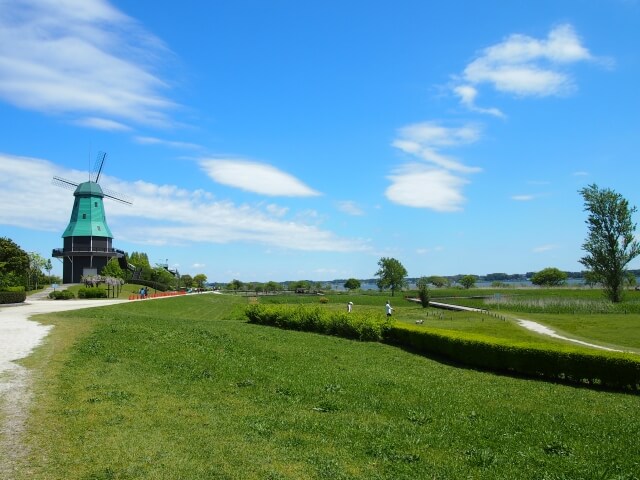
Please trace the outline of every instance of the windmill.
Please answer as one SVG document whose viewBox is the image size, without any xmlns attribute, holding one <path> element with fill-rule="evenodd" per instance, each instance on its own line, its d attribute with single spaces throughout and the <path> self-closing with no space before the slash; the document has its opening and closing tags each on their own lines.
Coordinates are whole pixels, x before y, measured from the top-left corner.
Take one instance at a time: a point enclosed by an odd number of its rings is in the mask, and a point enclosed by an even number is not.
<svg viewBox="0 0 640 480">
<path fill-rule="evenodd" d="M 80 183 L 74 182 L 57 176 L 53 176 L 53 183 L 64 188 L 73 189 L 75 199 L 69 223 L 62 236 L 64 240 L 64 248 L 53 249 L 52 256 L 63 259 L 63 283 L 79 283 L 83 275 L 97 275 L 111 258 L 125 259 L 124 251 L 112 249 L 113 236 L 106 222 L 103 200 L 106 197 L 124 204 L 131 205 L 130 201 L 125 197 L 109 190 L 103 190 L 98 183 L 103 169 L 107 153 L 99 152 L 88 181 Z"/>
</svg>

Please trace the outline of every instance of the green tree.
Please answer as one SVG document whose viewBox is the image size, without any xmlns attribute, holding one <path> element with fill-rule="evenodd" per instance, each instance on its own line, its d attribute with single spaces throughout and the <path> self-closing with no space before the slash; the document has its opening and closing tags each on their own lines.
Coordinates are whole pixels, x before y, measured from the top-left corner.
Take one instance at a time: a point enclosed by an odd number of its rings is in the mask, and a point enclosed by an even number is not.
<svg viewBox="0 0 640 480">
<path fill-rule="evenodd" d="M 188 274 L 184 274 L 183 276 L 182 274 L 180 279 L 185 288 L 189 288 L 193 287 L 194 283 L 193 277 L 192 276 Z"/>
<path fill-rule="evenodd" d="M 349 289 L 347 290 L 353 291 L 361 288 L 361 282 L 357 279 L 353 278 L 349 278 L 344 284 L 344 288 Z"/>
<path fill-rule="evenodd" d="M 429 306 L 430 296 L 429 286 L 430 282 L 429 282 L 428 278 L 423 276 L 418 279 L 416 283 L 418 290 L 418 294 L 423 308 L 427 308 Z"/>
<path fill-rule="evenodd" d="M 531 277 L 531 281 L 534 285 L 543 286 L 558 286 L 564 284 L 568 278 L 568 274 L 554 267 L 548 267 L 536 273 Z"/>
<path fill-rule="evenodd" d="M 636 212 L 636 207 L 630 207 L 628 201 L 611 189 L 600 189 L 597 185 L 593 184 L 578 191 L 583 197 L 585 206 L 584 210 L 589 212 L 586 222 L 588 226 L 588 236 L 581 248 L 588 253 L 579 260 L 584 266 L 598 277 L 603 286 L 605 294 L 612 302 L 620 302 L 623 296 L 626 267 L 630 261 L 640 254 L 640 244 L 634 237 L 636 225 L 632 220 L 632 214 Z"/>
<path fill-rule="evenodd" d="M 20 285 L 27 286 L 25 282 L 29 267 L 29 255 L 14 242 L 10 239 L 5 237 L 0 237 L 0 287 L 18 286 Z"/>
<path fill-rule="evenodd" d="M 43 274 L 42 270 L 46 267 L 46 260 L 39 254 L 35 252 L 31 252 L 27 254 L 29 259 L 28 274 L 28 285 L 34 284 L 34 289 L 38 289 L 39 280 L 43 280 Z"/>
<path fill-rule="evenodd" d="M 382 257 L 378 262 L 379 269 L 374 276 L 380 277 L 378 278 L 377 285 L 380 290 L 390 289 L 394 297 L 396 290 L 401 290 L 406 284 L 407 271 L 405 268 L 397 259 L 388 257 Z"/>
<path fill-rule="evenodd" d="M 451 285 L 450 284 L 449 280 L 444 277 L 440 276 L 428 276 L 427 279 L 428 283 L 433 285 L 438 288 L 439 288 Z"/>
<path fill-rule="evenodd" d="M 204 285 L 207 281 L 207 277 L 205 274 L 201 273 L 199 274 L 194 275 L 193 279 L 194 283 L 199 287 L 197 288 L 204 288 Z"/>
<path fill-rule="evenodd" d="M 465 289 L 469 289 L 474 287 L 478 278 L 474 275 L 465 275 L 461 278 L 460 278 L 459 282 Z"/>
<path fill-rule="evenodd" d="M 235 291 L 240 290 L 243 286 L 243 282 L 239 281 L 241 280 L 234 279 L 228 284 L 228 288 Z"/>
<path fill-rule="evenodd" d="M 282 286 L 281 284 L 274 281 L 270 281 L 265 284 L 264 288 L 266 292 L 275 292 L 280 291 L 282 290 Z"/>
<path fill-rule="evenodd" d="M 48 277 L 47 281 L 50 283 L 54 283 L 51 280 L 51 270 L 53 269 L 53 265 L 52 264 L 51 259 L 47 259 L 47 261 L 44 268 L 47 271 Z"/>
<path fill-rule="evenodd" d="M 124 272 L 120 266 L 117 258 L 112 258 L 103 268 L 100 273 L 103 276 L 111 277 L 115 278 L 124 279 Z"/>
</svg>

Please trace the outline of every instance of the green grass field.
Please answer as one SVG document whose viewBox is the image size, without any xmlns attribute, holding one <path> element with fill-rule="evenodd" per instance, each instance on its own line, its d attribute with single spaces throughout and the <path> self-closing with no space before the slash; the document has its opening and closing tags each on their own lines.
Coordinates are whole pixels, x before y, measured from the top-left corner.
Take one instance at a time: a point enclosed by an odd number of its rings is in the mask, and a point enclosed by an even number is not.
<svg viewBox="0 0 640 480">
<path fill-rule="evenodd" d="M 57 326 L 45 344 L 25 363 L 35 371 L 35 398 L 25 440 L 30 448 L 19 477 L 23 479 L 211 479 L 418 479 L 635 479 L 640 471 L 640 396 L 591 390 L 464 369 L 378 343 L 367 343 L 249 324 L 242 317 L 247 298 L 215 295 L 201 295 L 119 305 L 39 317 Z M 402 306 L 396 300 L 398 320 L 411 321 L 415 306 Z M 327 308 L 342 308 L 338 302 L 331 302 Z"/>
</svg>

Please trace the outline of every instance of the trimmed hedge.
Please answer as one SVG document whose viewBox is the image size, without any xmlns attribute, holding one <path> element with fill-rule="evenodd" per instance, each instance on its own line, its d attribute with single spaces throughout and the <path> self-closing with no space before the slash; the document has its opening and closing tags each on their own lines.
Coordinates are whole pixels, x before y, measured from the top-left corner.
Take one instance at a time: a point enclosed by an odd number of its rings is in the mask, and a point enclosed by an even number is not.
<svg viewBox="0 0 640 480">
<path fill-rule="evenodd" d="M 602 351 L 594 352 L 570 346 L 531 344 L 504 340 L 473 333 L 444 330 L 432 330 L 407 324 L 397 324 L 380 315 L 331 311 L 317 306 L 301 305 L 271 305 L 255 304 L 247 307 L 245 313 L 251 323 L 274 326 L 281 328 L 321 333 L 366 341 L 378 341 L 410 349 L 418 353 L 436 355 L 473 367 L 500 372 L 512 373 L 585 385 L 594 385 L 621 390 L 640 391 L 640 356 L 632 354 Z"/>
<path fill-rule="evenodd" d="M 606 386 L 610 388 L 640 391 L 640 356 L 615 352 L 590 352 L 580 348 L 550 345 L 546 347 L 524 343 L 515 343 L 471 333 L 443 330 L 435 331 L 409 325 L 396 325 L 387 330 L 385 342 L 409 348 L 421 353 L 436 354 L 467 365 L 480 368 L 559 380 L 575 383 Z"/>
<path fill-rule="evenodd" d="M 383 341 L 386 331 L 390 326 L 390 322 L 382 315 L 373 316 L 360 313 L 353 313 L 331 311 L 317 306 L 299 305 L 294 306 L 268 305 L 255 304 L 247 307 L 245 313 L 251 323 L 274 326 L 282 328 L 320 333 L 365 341 Z"/>
<path fill-rule="evenodd" d="M 23 289 L 23 291 L 0 291 L 0 304 L 23 303 L 26 299 L 26 293 Z"/>
<path fill-rule="evenodd" d="M 97 298 L 107 298 L 108 296 L 106 288 L 96 287 L 81 287 L 77 293 L 78 298 L 90 299 Z"/>
<path fill-rule="evenodd" d="M 56 291 L 53 291 L 49 293 L 49 297 L 50 299 L 59 300 L 65 300 L 74 299 L 75 297 L 74 293 L 72 291 L 66 290 L 60 290 Z"/>
</svg>

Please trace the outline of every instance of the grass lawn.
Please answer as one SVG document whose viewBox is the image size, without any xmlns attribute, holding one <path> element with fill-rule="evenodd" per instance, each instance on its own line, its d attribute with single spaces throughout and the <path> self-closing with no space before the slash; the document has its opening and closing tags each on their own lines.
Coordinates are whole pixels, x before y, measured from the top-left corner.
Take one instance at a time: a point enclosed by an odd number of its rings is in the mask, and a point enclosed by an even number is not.
<svg viewBox="0 0 640 480">
<path fill-rule="evenodd" d="M 35 396 L 26 439 L 30 449 L 19 479 L 147 479 L 408 479 L 427 478 L 450 479 L 635 479 L 640 471 L 640 396 L 592 390 L 468 370 L 377 343 L 367 343 L 249 324 L 241 317 L 246 298 L 217 295 L 200 295 L 126 304 L 39 317 L 56 325 L 47 341 L 25 364 L 35 370 Z"/>
</svg>

